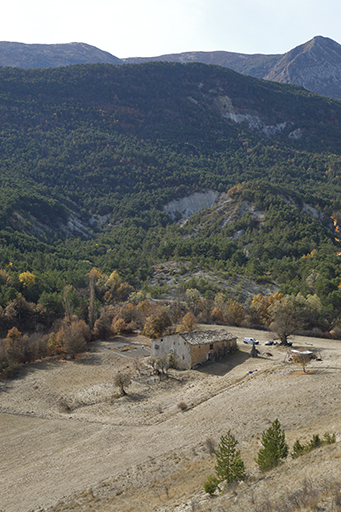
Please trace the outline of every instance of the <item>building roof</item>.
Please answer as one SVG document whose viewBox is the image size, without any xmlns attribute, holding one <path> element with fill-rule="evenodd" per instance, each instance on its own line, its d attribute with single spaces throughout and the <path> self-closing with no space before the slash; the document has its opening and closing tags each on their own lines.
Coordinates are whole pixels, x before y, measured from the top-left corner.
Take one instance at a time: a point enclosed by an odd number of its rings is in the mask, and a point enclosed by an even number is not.
<svg viewBox="0 0 341 512">
<path fill-rule="evenodd" d="M 180 335 L 185 341 L 192 345 L 210 344 L 219 341 L 226 341 L 235 339 L 238 337 L 233 335 L 224 329 L 218 329 L 220 330 L 215 330 L 197 331 L 182 333 Z"/>
</svg>

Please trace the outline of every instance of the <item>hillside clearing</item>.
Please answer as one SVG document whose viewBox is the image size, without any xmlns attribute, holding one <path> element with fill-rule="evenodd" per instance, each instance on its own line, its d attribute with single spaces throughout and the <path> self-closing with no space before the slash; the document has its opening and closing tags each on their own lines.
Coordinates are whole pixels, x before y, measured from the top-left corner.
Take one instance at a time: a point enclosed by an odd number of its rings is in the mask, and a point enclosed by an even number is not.
<svg viewBox="0 0 341 512">
<path fill-rule="evenodd" d="M 161 382 L 152 375 L 148 362 L 148 340 L 142 337 L 120 338 L 93 344 L 89 352 L 74 362 L 48 360 L 28 365 L 19 379 L 1 384 L 1 480 L 2 496 L 1 507 L 5 512 L 40 510 L 118 510 L 123 511 L 138 510 L 196 510 L 191 506 L 210 507 L 212 502 L 203 494 L 202 483 L 214 467 L 214 458 L 209 455 L 205 442 L 208 437 L 215 441 L 230 428 L 237 439 L 249 474 L 255 481 L 243 484 L 249 491 L 232 494 L 233 510 L 246 510 L 245 500 L 253 493 L 259 503 L 261 489 L 271 498 L 289 492 L 294 482 L 296 488 L 305 477 L 320 479 L 339 469 L 341 454 L 338 443 L 341 439 L 340 342 L 322 339 L 295 337 L 293 346 L 307 348 L 307 342 L 321 351 L 323 361 L 311 361 L 304 375 L 299 366 L 284 362 L 286 350 L 280 347 L 264 347 L 270 333 L 231 327 L 229 331 L 239 336 L 239 351 L 230 358 L 202 366 L 198 371 L 170 372 L 170 378 Z M 336 432 L 337 444 L 320 449 L 299 459 L 288 461 L 259 481 L 260 474 L 254 461 L 259 445 L 260 434 L 278 416 L 291 448 L 296 439 L 309 440 L 314 433 Z M 117 371 L 129 371 L 134 377 L 126 397 L 121 397 L 113 382 Z M 263 354 L 257 359 L 249 359 L 250 346 L 242 344 L 243 336 L 254 336 L 260 341 L 259 350 L 272 353 L 272 357 Z M 188 408 L 183 412 L 178 406 L 183 401 Z"/>
</svg>

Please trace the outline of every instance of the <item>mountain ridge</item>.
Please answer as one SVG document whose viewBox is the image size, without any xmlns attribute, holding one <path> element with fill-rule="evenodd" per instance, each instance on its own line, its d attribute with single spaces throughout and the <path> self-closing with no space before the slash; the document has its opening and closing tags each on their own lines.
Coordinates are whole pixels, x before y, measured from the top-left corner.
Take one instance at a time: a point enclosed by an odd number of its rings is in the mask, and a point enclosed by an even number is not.
<svg viewBox="0 0 341 512">
<path fill-rule="evenodd" d="M 108 63 L 116 65 L 121 63 L 120 59 L 107 52 L 85 43 L 81 43 L 75 42 L 63 44 L 28 44 L 17 42 L 12 42 L 0 41 L 0 66 L 18 67 L 26 69 L 55 67 L 79 64 L 85 64 Z"/>
<path fill-rule="evenodd" d="M 239 73 L 270 81 L 287 83 L 299 85 L 310 91 L 332 98 L 341 99 L 341 45 L 329 38 L 320 36 L 315 37 L 283 54 L 247 54 L 224 51 L 217 51 L 207 52 L 203 51 L 185 52 L 177 54 L 167 54 L 154 57 L 140 57 L 120 59 L 109 53 L 84 43 L 53 44 L 49 45 L 39 44 L 28 44 L 12 42 L 0 42 L 0 66 L 28 68 L 39 68 L 56 67 L 80 64 L 90 64 L 105 63 L 114 65 L 133 64 L 140 64 L 150 62 L 192 63 L 196 62 L 208 65 L 216 65 L 229 68 Z"/>
</svg>

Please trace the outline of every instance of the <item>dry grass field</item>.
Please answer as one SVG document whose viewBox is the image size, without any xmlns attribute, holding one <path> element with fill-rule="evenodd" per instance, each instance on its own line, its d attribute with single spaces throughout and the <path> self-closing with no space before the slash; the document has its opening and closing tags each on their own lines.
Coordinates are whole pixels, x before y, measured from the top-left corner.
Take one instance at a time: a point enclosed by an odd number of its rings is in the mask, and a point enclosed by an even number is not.
<svg viewBox="0 0 341 512">
<path fill-rule="evenodd" d="M 229 327 L 239 338 L 239 350 L 230 357 L 216 363 L 207 363 L 196 370 L 178 372 L 171 369 L 168 379 L 161 381 L 153 375 L 148 365 L 149 341 L 144 337 L 119 338 L 90 345 L 89 352 L 72 361 L 61 361 L 53 358 L 27 365 L 17 380 L 0 382 L 0 454 L 0 512 L 62 511 L 179 512 L 196 511 L 248 511 L 341 510 L 341 342 L 314 338 L 293 337 L 295 349 L 301 347 L 319 349 L 323 360 L 311 362 L 304 373 L 299 366 L 285 361 L 286 349 L 278 346 L 264 347 L 270 333 Z M 313 451 L 295 460 L 290 457 L 280 466 L 262 476 L 254 460 L 260 445 L 261 432 L 270 426 L 275 418 L 279 418 L 291 451 L 295 439 L 307 442 L 313 434 L 336 433 L 337 443 Z M 230 429 L 237 439 L 247 470 L 248 480 L 226 490 L 223 494 L 210 497 L 203 492 L 203 482 L 214 469 L 215 457 L 209 454 L 207 439 L 216 442 Z M 113 382 L 117 372 L 129 372 L 133 378 L 126 397 L 121 397 Z M 256 336 L 259 342 L 260 358 L 249 358 L 250 347 L 242 343 L 243 336 Z"/>
</svg>

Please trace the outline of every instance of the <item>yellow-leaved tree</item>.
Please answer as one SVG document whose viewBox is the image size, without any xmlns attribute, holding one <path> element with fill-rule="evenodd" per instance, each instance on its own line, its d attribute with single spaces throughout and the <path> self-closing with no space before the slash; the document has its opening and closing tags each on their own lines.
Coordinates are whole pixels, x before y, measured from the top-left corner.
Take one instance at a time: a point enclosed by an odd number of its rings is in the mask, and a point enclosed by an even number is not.
<svg viewBox="0 0 341 512">
<path fill-rule="evenodd" d="M 35 280 L 36 276 L 32 273 L 28 271 L 25 271 L 19 275 L 19 282 L 25 287 L 33 286 L 35 284 Z"/>
</svg>

